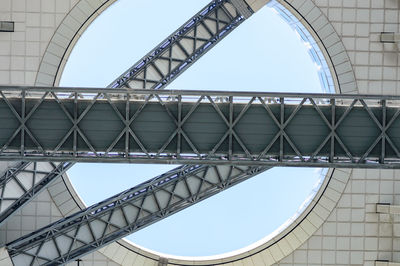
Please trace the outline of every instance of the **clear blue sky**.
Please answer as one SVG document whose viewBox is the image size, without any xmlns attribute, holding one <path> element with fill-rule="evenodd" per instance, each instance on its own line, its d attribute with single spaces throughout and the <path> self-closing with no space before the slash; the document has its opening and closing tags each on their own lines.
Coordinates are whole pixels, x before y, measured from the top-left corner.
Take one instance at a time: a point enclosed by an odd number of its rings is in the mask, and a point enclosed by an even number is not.
<svg viewBox="0 0 400 266">
<path fill-rule="evenodd" d="M 300 205 L 306 198 L 319 177 L 318 169 L 306 168 L 275 168 L 243 183 L 134 234 L 126 238 L 137 244 L 160 252 L 178 255 L 197 256 L 218 254 L 244 247 L 268 235 L 294 214 Z M 311 92 L 322 92 L 321 86 L 317 75 L 317 68 L 307 53 L 307 49 L 294 31 L 271 8 L 265 7 L 243 24 L 170 85 L 168 89 L 235 90 Z M 85 32 L 74 49 L 68 62 L 61 80 L 61 86 L 105 87 L 123 72 L 209 2 L 208 0 L 185 1 L 181 0 L 158 1 L 154 0 L 119 0 L 101 15 Z M 77 164 L 68 173 L 76 189 L 88 206 L 175 167 L 170 165 L 84 164 Z"/>
</svg>

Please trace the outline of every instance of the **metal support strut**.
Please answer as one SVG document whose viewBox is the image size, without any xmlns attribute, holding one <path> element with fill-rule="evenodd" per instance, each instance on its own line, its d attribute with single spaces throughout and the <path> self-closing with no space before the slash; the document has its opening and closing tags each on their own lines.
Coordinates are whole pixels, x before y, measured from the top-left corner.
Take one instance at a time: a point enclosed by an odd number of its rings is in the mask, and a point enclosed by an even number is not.
<svg viewBox="0 0 400 266">
<path fill-rule="evenodd" d="M 115 88 L 154 89 L 161 89 L 163 88 L 187 69 L 188 67 L 211 49 L 222 39 L 253 13 L 252 11 L 243 0 L 214 0 L 161 43 L 113 82 L 108 87 Z"/>
<path fill-rule="evenodd" d="M 11 167 L 0 179 L 0 189 L 1 193 L 0 202 L 0 225 L 4 223 L 8 217 L 31 200 L 34 197 L 41 192 L 43 188 L 48 186 L 53 181 L 65 172 L 73 163 L 61 163 L 57 164 L 44 162 L 19 162 L 16 167 Z"/>
<path fill-rule="evenodd" d="M 188 207 L 266 170 L 266 168 L 259 168 L 243 166 L 216 166 L 194 165 L 179 167 L 137 186 L 45 227 L 33 233 L 23 237 L 11 243 L 7 244 L 7 248 L 14 264 L 19 266 L 30 265 L 57 265 L 66 263 L 98 249 L 110 243 Z"/>
</svg>

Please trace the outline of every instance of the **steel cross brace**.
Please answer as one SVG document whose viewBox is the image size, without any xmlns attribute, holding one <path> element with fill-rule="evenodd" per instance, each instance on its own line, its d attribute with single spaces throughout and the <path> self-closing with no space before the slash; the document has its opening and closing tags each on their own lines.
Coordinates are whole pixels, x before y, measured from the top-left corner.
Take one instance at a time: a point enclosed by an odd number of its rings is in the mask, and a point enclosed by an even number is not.
<svg viewBox="0 0 400 266">
<path fill-rule="evenodd" d="M 81 211 L 47 226 L 35 232 L 8 244 L 7 248 L 14 264 L 19 265 L 57 265 L 66 263 L 98 249 L 105 245 L 154 223 L 207 198 L 268 169 L 264 167 L 230 166 L 215 166 L 193 165 L 191 166 L 181 166 L 157 177 L 112 197 Z"/>
<path fill-rule="evenodd" d="M 8 182 L 3 185 L 2 196 L 0 204 L 5 205 L 4 209 L 2 205 L 0 216 L 0 225 L 4 223 L 7 219 L 11 215 L 16 211 L 26 204 L 33 198 L 60 176 L 66 172 L 73 164 L 69 162 L 56 164 L 52 163 L 47 163 L 45 167 L 42 163 L 35 162 L 29 164 L 25 169 L 20 172 L 13 175 L 9 182 Z M 20 193 L 16 192 L 14 197 L 11 198 L 5 197 L 3 191 L 7 190 L 10 186 L 18 184 Z M 46 170 L 50 165 L 51 169 Z M 3 203 L 7 201 L 7 204 Z"/>
<path fill-rule="evenodd" d="M 157 46 L 150 52 L 124 73 L 115 81 L 108 86 L 112 88 L 119 88 L 123 87 L 137 89 L 160 89 L 164 87 L 176 78 L 192 64 L 208 51 L 213 48 L 216 44 L 247 18 L 254 13 L 244 0 L 214 0 L 177 30 Z"/>
<path fill-rule="evenodd" d="M 213 0 L 209 4 L 134 65 L 109 86 L 113 88 L 128 87 L 137 87 L 136 84 L 142 84 L 137 88 L 153 88 L 162 89 L 187 69 L 190 65 L 215 46 L 219 41 L 225 37 L 245 19 L 252 15 L 252 11 L 243 0 L 233 0 L 231 4 L 230 0 Z M 2 146 L 1 151 L 7 150 L 8 145 L 20 134 L 20 145 L 21 157 L 23 157 L 25 142 L 27 137 L 34 142 L 43 155 L 43 150 L 38 141 L 30 131 L 25 123 L 48 94 L 38 94 L 41 99 L 26 115 L 24 100 L 27 94 L 24 92 L 18 96 L 23 100 L 20 113 L 16 110 L 3 94 L 2 95 L 14 116 L 19 120 L 20 126 L 6 144 Z M 63 105 L 59 102 L 60 106 L 73 124 L 71 130 L 66 136 L 72 135 L 74 143 L 73 153 L 77 155 L 76 144 L 79 136 L 87 143 L 89 142 L 78 126 L 85 113 L 84 111 L 78 118 L 76 108 L 71 116 Z M 0 208 L 0 225 L 14 212 L 25 204 L 31 199 L 32 193 L 24 188 L 25 194 L 17 196 L 21 198 L 7 199 L 8 208 L 6 213 L 2 213 L 4 208 Z M 139 143 L 132 130 L 126 126 L 126 141 L 130 134 Z M 43 180 L 51 181 L 57 178 L 50 171 Z M 81 94 L 74 93 L 70 95 L 76 103 Z M 9 179 L 0 180 L 0 186 L 5 187 Z M 25 177 L 21 175 L 14 180 L 24 182 Z M 39 183 L 41 189 L 45 188 L 47 184 Z M 38 189 L 33 187 L 34 194 L 40 193 Z M 64 165 L 73 166 L 69 163 L 61 163 Z M 31 162 L 24 162 L 27 167 Z M 58 100 L 56 95 L 52 93 L 53 97 Z M 94 148 L 90 147 L 95 154 Z M 13 199 L 14 203 L 10 204 Z"/>
<path fill-rule="evenodd" d="M 38 162 L 19 162 L 17 166 L 11 167 L 0 179 L 0 189 L 1 193 L 0 202 L 0 225 L 4 223 L 8 217 L 21 207 L 27 203 L 53 181 L 66 171 L 73 163 L 62 163 L 58 164 Z"/>
</svg>

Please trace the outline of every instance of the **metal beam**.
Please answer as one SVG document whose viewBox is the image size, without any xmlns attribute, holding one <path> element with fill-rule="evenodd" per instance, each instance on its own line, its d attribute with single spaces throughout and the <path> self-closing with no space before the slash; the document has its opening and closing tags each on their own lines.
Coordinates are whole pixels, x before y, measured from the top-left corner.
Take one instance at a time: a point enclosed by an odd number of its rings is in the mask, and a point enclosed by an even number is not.
<svg viewBox="0 0 400 266">
<path fill-rule="evenodd" d="M 44 162 L 18 162 L 17 164 L 9 168 L 0 179 L 0 225 L 2 225 L 10 215 L 30 201 L 33 197 L 42 191 L 43 189 L 60 175 L 64 173 L 73 163 L 59 163 L 59 164 Z"/>
<path fill-rule="evenodd" d="M 57 88 L 36 88 L 0 87 L 0 110 L 3 115 L 0 119 L 0 159 L 5 160 L 115 162 L 146 163 L 236 164 L 249 165 L 333 167 L 400 168 L 400 120 L 400 98 L 396 96 L 262 93 L 248 92 L 141 90 L 119 89 Z M 21 116 L 19 110 L 29 110 L 26 116 Z M 15 97 L 16 93 L 24 97 Z"/>
<path fill-rule="evenodd" d="M 19 198 L 27 190 L 23 184 L 27 182 L 22 181 L 18 178 L 16 176 L 25 170 L 32 163 L 28 162 L 18 162 L 11 165 L 7 169 L 3 175 L 0 179 L 0 189 L 1 193 L 0 202 L 0 213 L 4 212 L 10 204 L 10 200 L 12 202 Z M 32 184 L 34 182 L 28 182 Z"/>
<path fill-rule="evenodd" d="M 182 73 L 203 55 L 211 49 L 221 40 L 253 13 L 252 11 L 243 0 L 233 0 L 234 4 L 229 0 L 214 0 L 163 41 L 151 51 L 107 87 L 114 88 L 153 89 L 161 89 L 163 88 Z M 242 15 L 240 11 L 245 14 Z"/>
<path fill-rule="evenodd" d="M 4 223 L 15 212 L 26 204 L 61 175 L 65 173 L 73 164 L 69 162 L 63 163 L 54 163 L 38 162 L 28 163 L 24 162 L 20 164 L 27 165 L 24 169 L 15 173 L 9 177 L 7 182 L 1 185 L 0 212 L 0 225 Z"/>
<path fill-rule="evenodd" d="M 229 166 L 216 166 L 195 165 L 191 166 L 181 166 L 166 173 L 112 197 L 19 239 L 6 245 L 14 265 L 57 265 L 66 263 L 98 249 L 114 241 L 154 223 L 226 189 L 266 170 L 265 167 Z"/>
</svg>

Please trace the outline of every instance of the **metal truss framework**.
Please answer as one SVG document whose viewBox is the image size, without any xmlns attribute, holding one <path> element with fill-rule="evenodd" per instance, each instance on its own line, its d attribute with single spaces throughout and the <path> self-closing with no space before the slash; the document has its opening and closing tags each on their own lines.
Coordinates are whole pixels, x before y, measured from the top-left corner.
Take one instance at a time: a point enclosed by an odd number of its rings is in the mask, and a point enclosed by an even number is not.
<svg viewBox="0 0 400 266">
<path fill-rule="evenodd" d="M 182 73 L 193 63 L 215 46 L 219 41 L 225 37 L 237 26 L 247 18 L 251 16 L 253 12 L 244 0 L 214 0 L 150 52 L 107 87 L 116 88 L 149 89 L 161 89 L 163 88 Z"/>
<path fill-rule="evenodd" d="M 42 162 L 19 162 L 14 166 L 10 167 L 0 179 L 0 225 L 3 224 L 10 215 L 27 203 L 36 195 L 40 193 L 44 188 L 59 176 L 63 174 L 73 163 L 60 163 L 58 164 Z"/>
<path fill-rule="evenodd" d="M 6 160 L 116 162 L 153 163 L 231 164 L 281 166 L 358 167 L 400 168 L 400 142 L 399 97 L 388 96 L 319 94 L 298 94 L 231 92 L 176 91 L 113 89 L 39 88 L 16 88 L 2 87 L 0 91 L 0 110 L 3 115 L 0 119 L 0 129 L 2 133 L 0 140 L 0 159 Z M 26 114 L 21 116 L 17 109 Z M 16 93 L 23 97 L 15 97 Z"/>
<path fill-rule="evenodd" d="M 61 220 L 33 233 L 8 244 L 7 248 L 14 264 L 19 265 L 56 265 L 63 264 L 80 257 L 122 237 L 132 233 L 188 207 L 227 188 L 239 183 L 267 169 L 266 167 L 193 165 L 179 167 L 117 195 Z"/>
<path fill-rule="evenodd" d="M 153 88 L 162 89 L 175 79 L 178 75 L 182 73 L 194 62 L 214 47 L 217 43 L 231 32 L 245 19 L 251 16 L 253 13 L 246 3 L 242 0 L 225 0 L 214 0 L 161 43 L 111 84 L 108 86 L 114 88 Z M 29 184 L 33 178 L 22 174 L 15 176 L 19 171 L 11 167 L 7 175 L 7 179 L 4 178 L 0 180 L 0 186 L 4 188 L 5 182 L 9 182 L 17 191 L 12 190 L 9 186 L 6 193 L 15 192 L 11 197 L 1 201 L 0 210 L 0 225 L 14 212 L 25 204 L 37 193 L 47 186 L 46 181 L 51 182 L 57 177 L 51 172 L 47 172 L 47 176 L 43 176 L 43 173 L 39 173 L 34 177 L 35 183 L 38 187 L 31 187 L 26 191 L 27 188 L 20 184 Z M 74 164 L 65 162 L 58 166 L 61 169 L 53 169 L 60 174 L 60 175 Z M 35 167 L 37 166 L 29 166 L 32 162 L 24 162 L 19 167 Z M 24 134 L 26 128 L 21 128 L 21 134 Z M 39 183 L 37 177 L 42 177 L 43 181 Z M 42 169 L 47 169 L 54 166 L 49 165 Z M 7 212 L 3 212 L 7 206 Z M 20 191 L 19 190 L 25 191 L 25 194 Z M 22 143 L 26 140 L 21 139 Z M 34 193 L 29 191 L 31 188 Z M 18 185 L 14 185 L 15 181 Z"/>
</svg>

